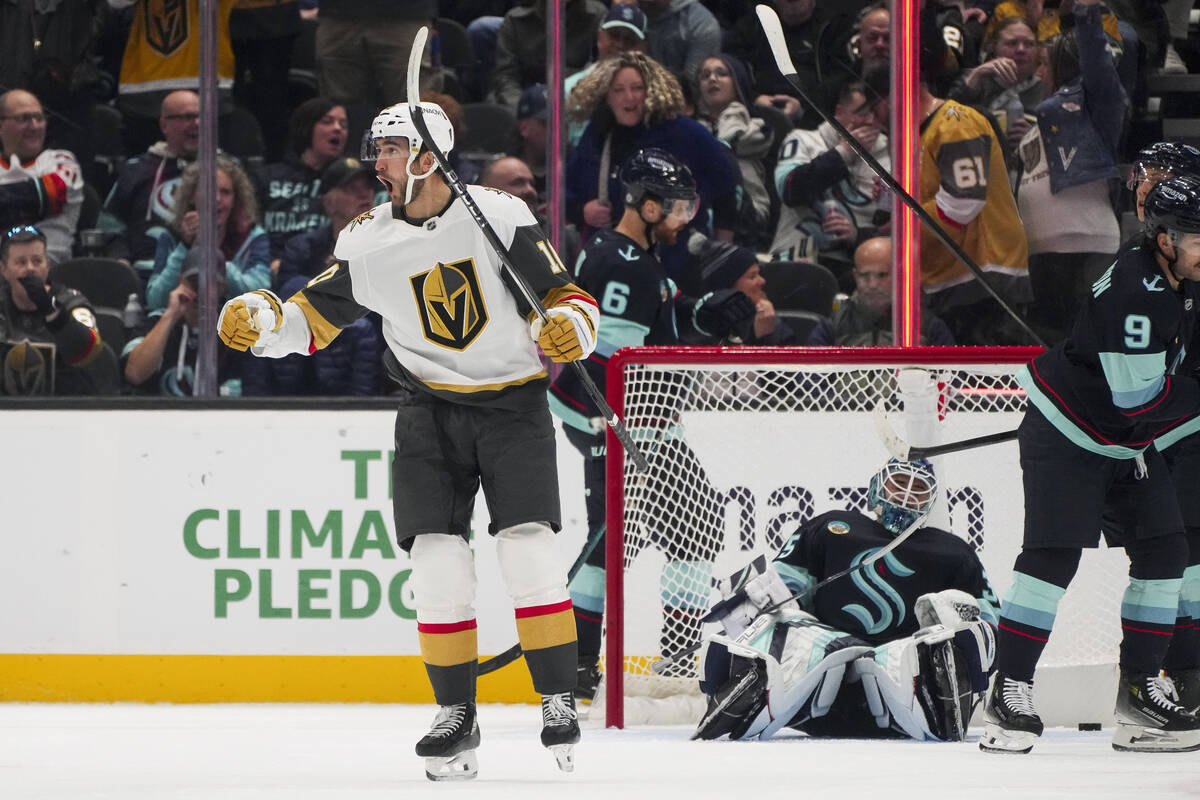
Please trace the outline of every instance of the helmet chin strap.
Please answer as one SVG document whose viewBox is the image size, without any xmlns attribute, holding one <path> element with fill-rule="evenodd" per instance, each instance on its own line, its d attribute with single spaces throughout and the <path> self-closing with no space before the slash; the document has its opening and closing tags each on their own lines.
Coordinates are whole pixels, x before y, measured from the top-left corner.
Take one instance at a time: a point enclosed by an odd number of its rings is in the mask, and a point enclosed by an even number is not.
<svg viewBox="0 0 1200 800">
<path fill-rule="evenodd" d="M 426 172 L 419 174 L 412 172 L 412 166 L 417 156 L 417 152 L 415 152 L 410 148 L 409 155 L 405 165 L 405 172 L 408 177 L 406 184 L 404 205 L 407 206 L 411 201 L 415 186 L 415 181 L 424 179 L 428 177 L 436 170 L 437 166 L 436 160 L 433 164 Z"/>
<path fill-rule="evenodd" d="M 655 226 L 663 220 L 661 219 L 654 221 L 647 220 L 642 210 L 645 202 L 645 197 L 638 208 L 638 214 L 639 218 L 645 226 L 645 233 L 647 241 L 652 248 L 657 243 L 654 231 Z"/>
</svg>

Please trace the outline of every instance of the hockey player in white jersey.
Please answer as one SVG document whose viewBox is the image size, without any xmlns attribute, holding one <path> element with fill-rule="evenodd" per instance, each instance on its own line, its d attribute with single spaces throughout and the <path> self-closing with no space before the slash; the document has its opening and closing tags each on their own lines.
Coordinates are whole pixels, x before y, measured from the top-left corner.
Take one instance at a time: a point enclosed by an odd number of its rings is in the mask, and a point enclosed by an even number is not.
<svg viewBox="0 0 1200 800">
<path fill-rule="evenodd" d="M 974 705 L 986 689 L 994 652 L 995 596 L 972 546 L 953 534 L 923 525 L 936 496 L 937 481 L 927 461 L 906 462 L 893 459 L 871 479 L 866 504 L 874 516 L 846 509 L 823 513 L 803 523 L 769 564 L 763 556 L 718 585 L 725 598 L 707 617 L 722 624 L 723 632 L 710 635 L 701 687 L 709 697 L 709 707 L 697 730 L 696 738 L 765 739 L 787 726 L 814 736 L 882 737 L 903 736 L 919 740 L 962 741 Z M 907 536 L 894 550 L 858 570 L 848 571 L 903 534 Z"/>
<path fill-rule="evenodd" d="M 576 683 L 577 642 L 571 604 L 554 534 L 560 526 L 554 433 L 546 400 L 547 375 L 534 342 L 555 362 L 584 359 L 594 348 L 599 314 L 594 299 L 575 285 L 524 202 L 498 190 L 469 186 L 468 191 L 546 310 L 549 321 L 543 324 L 515 286 L 462 200 L 453 194 L 414 125 L 406 102 L 384 109 L 374 120 L 361 156 L 372 163 L 391 200 L 354 219 L 338 237 L 334 264 L 286 302 L 266 291 L 247 293 L 227 302 L 220 319 L 220 338 L 232 347 L 271 357 L 312 352 L 327 345 L 341 329 L 371 310 L 382 315 L 386 365 L 393 378 L 412 391 L 397 413 L 393 470 L 393 502 L 397 541 L 410 554 L 421 652 L 440 710 L 430 732 L 416 745 L 431 780 L 474 778 L 478 768 L 474 752 L 480 741 L 475 704 L 478 657 L 474 603 L 475 573 L 468 541 L 473 501 L 481 484 L 488 504 L 502 579 L 514 604 L 519 639 L 536 690 L 542 695 L 542 744 L 553 751 L 561 768 L 570 772 L 579 731 L 572 692 Z M 438 148 L 445 153 L 453 148 L 453 130 L 440 106 L 422 102 L 423 117 Z"/>
</svg>

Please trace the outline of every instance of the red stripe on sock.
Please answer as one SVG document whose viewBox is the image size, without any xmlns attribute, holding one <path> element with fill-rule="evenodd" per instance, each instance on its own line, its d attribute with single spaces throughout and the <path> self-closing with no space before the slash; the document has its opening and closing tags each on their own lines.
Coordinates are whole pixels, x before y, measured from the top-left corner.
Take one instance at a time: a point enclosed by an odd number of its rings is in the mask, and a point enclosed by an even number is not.
<svg viewBox="0 0 1200 800">
<path fill-rule="evenodd" d="M 558 603 L 520 608 L 515 609 L 515 615 L 517 619 L 521 619 L 540 616 L 572 610 L 572 603 L 569 599 Z"/>
<path fill-rule="evenodd" d="M 1136 628 L 1126 624 L 1122 623 L 1122 629 L 1144 633 L 1167 636 L 1172 636 L 1174 632 L 1168 631 L 1158 631 Z"/>
<path fill-rule="evenodd" d="M 998 628 L 1037 641 L 1048 642 L 1048 638 L 1037 637 L 1027 633 L 1008 627 L 1002 623 L 998 623 Z"/>
<path fill-rule="evenodd" d="M 476 629 L 478 624 L 475 619 L 465 620 L 465 621 L 450 623 L 424 623 L 418 622 L 418 632 L 430 634 L 447 634 Z"/>
<path fill-rule="evenodd" d="M 591 622 L 599 623 L 603 621 L 601 617 L 595 617 L 583 612 L 576 608 L 574 611 L 575 616 Z"/>
</svg>

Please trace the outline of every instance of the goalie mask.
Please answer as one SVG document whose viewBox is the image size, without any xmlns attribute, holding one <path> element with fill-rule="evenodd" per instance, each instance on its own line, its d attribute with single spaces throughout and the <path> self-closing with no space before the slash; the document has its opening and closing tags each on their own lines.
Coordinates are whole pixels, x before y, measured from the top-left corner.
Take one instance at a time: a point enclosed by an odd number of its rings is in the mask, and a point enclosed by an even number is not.
<svg viewBox="0 0 1200 800">
<path fill-rule="evenodd" d="M 412 171 L 412 167 L 425 142 L 413 122 L 409 106 L 406 101 L 384 108 L 374 119 L 362 142 L 360 160 L 364 162 L 372 162 L 386 158 L 406 157 L 405 171 L 410 178 L 406 191 L 406 204 L 410 201 L 413 187 L 412 179 L 425 179 L 437 169 L 436 164 L 425 173 L 417 174 Z M 454 148 L 454 130 L 448 117 L 439 105 L 428 102 L 421 102 L 422 116 L 436 147 L 446 156 Z M 404 139 L 407 143 L 400 143 L 398 139 Z"/>
<path fill-rule="evenodd" d="M 881 524 L 894 534 L 899 534 L 924 517 L 928 515 L 936 498 L 937 482 L 931 464 L 927 460 L 907 461 L 893 458 L 877 473 L 872 477 L 868 491 L 868 508 L 877 515 Z"/>
</svg>

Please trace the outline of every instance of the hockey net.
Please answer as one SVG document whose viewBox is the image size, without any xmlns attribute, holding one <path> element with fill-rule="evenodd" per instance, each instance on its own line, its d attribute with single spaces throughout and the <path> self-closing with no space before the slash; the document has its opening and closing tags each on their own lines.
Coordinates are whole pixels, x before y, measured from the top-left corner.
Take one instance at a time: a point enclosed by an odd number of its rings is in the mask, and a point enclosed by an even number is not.
<svg viewBox="0 0 1200 800">
<path fill-rule="evenodd" d="M 657 675 L 650 665 L 701 641 L 700 618 L 717 598 L 712 579 L 730 575 L 758 553 L 774 554 L 803 518 L 838 508 L 863 508 L 870 476 L 890 457 L 875 424 L 881 414 L 908 444 L 921 447 L 1017 428 L 1027 400 L 1014 375 L 1038 350 L 1019 348 L 631 348 L 617 352 L 608 366 L 608 398 L 647 457 L 651 471 L 639 475 L 610 434 L 608 468 L 607 569 L 603 711 L 607 725 L 695 722 L 705 707 L 698 688 L 699 655 L 688 657 Z M 930 523 L 952 531 L 975 546 L 999 598 L 1007 591 L 1022 538 L 1023 496 L 1017 444 L 1011 442 L 934 458 L 941 491 Z M 1119 606 L 1129 564 L 1122 551 L 1103 548 L 1086 552 L 1079 573 L 1060 605 L 1054 634 L 1039 665 L 1038 682 L 1048 670 L 1077 683 L 1080 669 L 1095 665 L 1115 675 L 1119 636 Z M 1050 724 L 1107 719 L 1113 695 L 1102 687 L 1083 709 L 1071 707 Z M 888 613 L 882 600 L 876 614 Z"/>
</svg>

